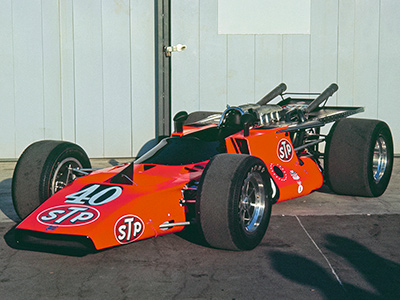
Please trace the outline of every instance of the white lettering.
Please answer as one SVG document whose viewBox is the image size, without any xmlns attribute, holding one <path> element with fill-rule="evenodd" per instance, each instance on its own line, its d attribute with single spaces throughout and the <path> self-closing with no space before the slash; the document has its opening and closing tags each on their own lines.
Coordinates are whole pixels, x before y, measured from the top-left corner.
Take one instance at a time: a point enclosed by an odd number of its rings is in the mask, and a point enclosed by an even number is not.
<svg viewBox="0 0 400 300">
<path fill-rule="evenodd" d="M 80 214 L 69 221 L 74 224 L 75 222 L 79 221 L 83 222 L 81 221 L 86 221 L 91 219 L 95 216 L 94 213 L 90 212 L 80 212 L 82 213 L 78 213 Z"/>
<path fill-rule="evenodd" d="M 48 212 L 48 216 L 43 216 L 39 219 L 43 221 L 48 221 L 56 219 L 58 216 L 59 215 L 63 214 L 67 211 L 63 210 L 55 210 Z"/>
<path fill-rule="evenodd" d="M 124 220 L 125 224 L 128 224 L 128 228 L 127 241 L 131 241 L 130 240 L 132 236 L 131 237 L 132 229 L 132 222 L 134 221 L 134 217 L 130 217 L 132 218 L 127 218 Z"/>
<path fill-rule="evenodd" d="M 135 222 L 134 225 L 134 231 L 133 235 L 135 239 L 137 235 L 142 232 L 143 227 L 141 223 L 139 222 Z"/>
<path fill-rule="evenodd" d="M 65 202 L 69 203 L 80 204 L 85 204 L 86 201 L 90 200 L 90 199 L 89 195 L 96 190 L 101 185 L 96 184 L 95 185 L 89 186 L 79 191 L 74 193 L 67 196 Z"/>
<path fill-rule="evenodd" d="M 119 235 L 118 236 L 118 240 L 123 241 L 125 239 L 126 235 L 125 231 L 126 229 L 126 225 L 121 225 L 120 227 L 119 225 L 118 232 L 121 234 Z"/>
<path fill-rule="evenodd" d="M 278 145 L 277 153 L 279 158 L 284 161 L 290 161 L 293 155 L 293 150 L 292 146 L 289 141 L 285 140 L 287 139 L 281 139 Z"/>
<path fill-rule="evenodd" d="M 61 223 L 70 217 L 71 217 L 75 214 L 82 211 L 85 211 L 89 208 L 75 207 L 71 207 L 67 209 L 71 211 L 70 212 L 66 214 L 65 214 L 61 217 L 55 221 L 53 222 L 59 224 Z"/>
<path fill-rule="evenodd" d="M 127 215 L 123 217 L 122 217 L 116 222 L 115 229 L 115 236 L 119 242 L 124 243 L 132 242 L 133 241 L 137 238 L 143 233 L 144 227 L 142 220 L 140 218 L 133 215 Z"/>
<path fill-rule="evenodd" d="M 122 188 L 118 186 L 110 186 L 95 184 L 86 187 L 79 191 L 66 196 L 65 203 L 82 204 L 86 204 L 96 206 L 102 205 L 114 200 L 120 196 L 122 192 Z"/>
<path fill-rule="evenodd" d="M 122 191 L 123 190 L 119 187 L 115 186 L 111 186 L 96 193 L 89 199 L 88 203 L 89 205 L 93 205 L 95 206 L 104 204 L 109 202 L 115 199 L 121 195 Z M 103 199 L 101 199 L 101 201 L 96 202 L 98 199 L 109 191 L 113 191 L 113 193 L 109 196 Z"/>
</svg>

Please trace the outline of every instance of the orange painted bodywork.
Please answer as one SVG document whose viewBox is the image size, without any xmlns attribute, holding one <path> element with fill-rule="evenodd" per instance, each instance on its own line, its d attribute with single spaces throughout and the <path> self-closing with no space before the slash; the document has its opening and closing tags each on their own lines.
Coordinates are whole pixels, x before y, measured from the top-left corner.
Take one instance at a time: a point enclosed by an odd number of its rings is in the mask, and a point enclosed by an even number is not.
<svg viewBox="0 0 400 300">
<path fill-rule="evenodd" d="M 226 139 L 227 153 L 240 153 L 240 149 L 237 144 L 237 140 L 243 139 L 247 141 L 249 152 L 248 154 L 255 156 L 263 160 L 267 167 L 273 181 L 279 189 L 279 197 L 276 202 L 280 202 L 306 195 L 321 187 L 323 183 L 323 176 L 320 169 L 314 160 L 308 157 L 298 157 L 295 152 L 290 138 L 288 134 L 282 132 L 278 133 L 282 128 L 276 129 L 258 129 L 250 130 L 249 136 L 245 137 L 242 131 L 229 137 Z M 288 145 L 292 150 L 292 155 L 290 159 L 286 160 L 280 158 L 279 144 L 282 140 L 289 143 Z M 281 171 L 278 172 L 277 168 Z"/>
<path fill-rule="evenodd" d="M 166 222 L 172 222 L 177 223 L 186 221 L 185 207 L 181 206 L 179 201 L 182 197 L 182 189 L 187 182 L 200 178 L 202 170 L 193 172 L 194 166 L 169 166 L 157 165 L 145 172 L 143 165 L 134 165 L 134 185 L 113 184 L 107 183 L 110 178 L 124 169 L 127 165 L 120 167 L 93 172 L 92 174 L 77 179 L 70 185 L 57 192 L 17 226 L 17 229 L 31 230 L 48 233 L 85 236 L 89 236 L 97 250 L 122 244 L 115 235 L 119 233 L 115 227 L 116 223 L 121 217 L 133 215 L 140 218 L 143 222 L 142 232 L 138 238 L 131 238 L 130 242 L 175 232 L 183 230 L 183 226 L 178 226 L 167 229 L 159 229 L 160 225 Z M 74 207 L 85 207 L 90 206 L 85 204 L 70 204 L 66 203 L 67 196 L 93 183 L 93 182 L 112 187 L 117 186 L 122 187 L 122 192 L 119 197 L 105 204 L 93 206 L 100 214 L 96 220 L 86 224 L 70 226 L 69 223 L 74 215 L 59 224 L 43 224 L 37 219 L 50 216 L 48 209 L 67 210 L 61 206 Z M 206 162 L 195 165 L 205 165 Z M 191 171 L 187 170 L 191 167 Z M 43 216 L 42 212 L 46 212 Z"/>
<path fill-rule="evenodd" d="M 208 161 L 187 165 L 159 165 L 139 164 L 133 166 L 133 184 L 125 184 L 109 183 L 112 178 L 130 166 L 129 164 L 97 171 L 77 179 L 51 197 L 18 225 L 17 229 L 53 234 L 90 237 L 96 249 L 101 249 L 170 233 L 181 231 L 185 226 L 178 226 L 160 229 L 160 225 L 167 222 L 176 223 L 187 222 L 187 207 L 181 204 L 182 190 L 187 183 L 200 180 L 203 171 Z M 243 130 L 225 139 L 227 153 L 244 153 L 256 156 L 263 160 L 271 176 L 275 200 L 279 202 L 306 195 L 322 186 L 323 176 L 316 162 L 307 157 L 298 157 L 294 151 L 289 134 L 277 132 L 282 129 L 250 129 L 249 136 L 243 136 Z M 197 131 L 211 128 L 217 125 L 212 125 L 199 128 L 185 126 L 183 133 L 173 134 L 176 139 Z"/>
</svg>

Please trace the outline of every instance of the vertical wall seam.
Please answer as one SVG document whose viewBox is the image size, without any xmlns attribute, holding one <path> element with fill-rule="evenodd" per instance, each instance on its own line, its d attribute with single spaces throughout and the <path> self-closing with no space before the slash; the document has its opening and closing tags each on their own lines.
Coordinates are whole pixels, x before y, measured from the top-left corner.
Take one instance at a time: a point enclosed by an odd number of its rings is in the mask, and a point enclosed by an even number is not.
<svg viewBox="0 0 400 300">
<path fill-rule="evenodd" d="M 311 29 L 310 31 L 310 35 L 308 37 L 308 92 L 311 92 L 311 68 L 312 68 L 311 64 L 312 60 L 311 55 L 312 50 L 311 43 L 312 38 Z"/>
<path fill-rule="evenodd" d="M 12 41 L 12 53 L 13 53 L 12 57 L 13 63 L 12 62 L 13 68 L 13 104 L 14 112 L 13 110 L 14 118 L 14 122 L 13 126 L 14 130 L 13 136 L 14 134 L 14 157 L 18 157 L 17 152 L 17 120 L 16 122 L 17 117 L 16 112 L 17 108 L 16 103 L 16 86 L 15 65 L 15 56 L 14 25 L 14 15 L 13 4 L 14 2 L 10 0 L 11 10 L 10 12 L 11 16 L 11 25 L 12 31 L 11 35 Z"/>
<path fill-rule="evenodd" d="M 355 35 L 356 37 L 356 31 L 357 13 L 357 2 L 356 4 L 353 0 L 354 5 L 353 12 L 353 20 L 354 24 L 353 31 L 353 37 L 352 58 L 353 56 L 352 62 L 353 66 L 352 67 L 352 74 L 353 72 L 352 81 L 352 105 L 356 104 L 355 103 L 355 60 L 355 54 L 356 40 Z"/>
<path fill-rule="evenodd" d="M 340 0 L 337 0 L 337 17 L 336 36 L 336 78 L 336 83 L 339 84 L 339 58 L 339 51 L 340 47 L 339 43 L 340 39 L 339 37 L 340 27 Z M 339 93 L 336 93 L 336 105 L 338 105 L 339 101 Z"/>
<path fill-rule="evenodd" d="M 201 110 L 201 102 L 202 98 L 201 91 L 201 22 L 201 9 L 200 0 L 198 0 L 198 42 L 199 40 L 198 47 L 198 65 L 199 63 L 198 70 L 198 83 L 199 81 L 198 88 L 198 93 L 199 97 L 198 102 L 198 110 Z"/>
<path fill-rule="evenodd" d="M 280 35 L 281 39 L 281 49 L 282 53 L 281 58 L 281 82 L 284 82 L 284 58 L 285 54 L 284 49 L 284 39 L 285 35 L 281 34 L 283 35 Z"/>
<path fill-rule="evenodd" d="M 308 73 L 309 78 L 308 79 L 308 92 L 310 92 L 311 88 L 311 83 L 312 79 L 311 76 L 312 60 L 311 56 L 312 48 L 311 42 L 312 44 L 312 32 L 313 24 L 312 11 L 313 13 L 312 6 L 312 1 L 310 1 L 310 8 L 309 6 L 310 12 L 310 34 L 308 35 L 309 39 L 308 47 L 309 45 L 308 54 L 308 64 L 309 68 Z"/>
<path fill-rule="evenodd" d="M 72 49 L 73 69 L 73 124 L 74 128 L 73 129 L 74 138 L 74 142 L 77 143 L 77 108 L 76 87 L 76 70 L 75 49 L 75 33 L 74 4 L 74 0 L 73 0 L 71 5 L 72 15 Z"/>
<path fill-rule="evenodd" d="M 376 112 L 376 118 L 380 117 L 379 116 L 379 108 L 380 82 L 380 60 L 381 40 L 381 7 L 382 3 L 381 0 L 379 0 L 378 17 L 378 53 L 377 65 L 378 63 L 377 70 L 377 93 Z"/>
<path fill-rule="evenodd" d="M 104 83 L 104 39 L 103 18 L 103 0 L 101 0 L 100 3 L 100 27 L 101 35 L 100 33 L 101 39 L 101 50 L 100 48 L 101 54 L 101 70 L 102 90 L 102 96 L 101 94 L 102 100 L 102 108 L 101 106 L 103 119 L 102 124 L 102 142 L 103 140 L 102 147 L 102 157 L 105 157 L 105 152 L 106 147 L 105 146 L 106 142 L 105 131 L 105 122 L 106 118 L 105 113 L 105 99 L 104 92 L 105 94 Z"/>
<path fill-rule="evenodd" d="M 58 29 L 59 35 L 58 39 L 58 44 L 59 66 L 60 66 L 59 73 L 59 86 L 60 84 L 59 96 L 60 112 L 59 110 L 60 116 L 60 136 L 61 140 L 64 140 L 63 111 L 63 80 L 63 74 L 62 53 L 62 42 L 63 38 L 61 20 L 62 20 L 61 11 L 61 0 L 58 0 Z"/>
<path fill-rule="evenodd" d="M 257 101 L 256 100 L 256 70 L 257 70 L 256 66 L 256 62 L 257 46 L 257 35 L 253 35 L 253 43 L 254 47 L 253 54 L 254 55 L 253 60 L 253 66 L 254 64 L 253 71 L 253 102 Z"/>
<path fill-rule="evenodd" d="M 226 50 L 225 48 L 226 54 L 226 80 L 225 78 L 226 84 L 226 99 L 225 106 L 228 105 L 229 97 L 229 50 L 228 52 L 229 46 L 229 35 L 226 35 Z"/>
<path fill-rule="evenodd" d="M 130 155 L 132 158 L 134 154 L 133 147 L 134 147 L 133 142 L 133 92 L 132 75 L 133 77 L 132 70 L 132 17 L 131 4 L 131 0 L 129 0 L 129 52 L 129 62 L 130 68 L 129 73 L 130 79 L 129 77 L 130 94 L 129 99 L 130 97 L 129 105 L 130 103 Z"/>
<path fill-rule="evenodd" d="M 44 48 L 44 32 L 43 34 L 44 29 L 43 18 L 44 18 L 43 13 L 43 0 L 41 0 L 40 5 L 41 26 L 41 42 L 42 50 L 41 48 L 42 64 L 42 115 L 43 113 L 42 120 L 43 131 L 42 134 L 44 140 L 46 137 L 46 107 L 45 86 L 45 77 Z"/>
</svg>

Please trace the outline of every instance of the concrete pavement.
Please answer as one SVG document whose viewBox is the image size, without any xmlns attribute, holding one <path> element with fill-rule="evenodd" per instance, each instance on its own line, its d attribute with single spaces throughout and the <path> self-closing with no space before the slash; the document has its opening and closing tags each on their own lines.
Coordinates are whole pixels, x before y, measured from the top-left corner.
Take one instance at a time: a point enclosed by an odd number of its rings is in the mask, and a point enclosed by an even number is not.
<svg viewBox="0 0 400 300">
<path fill-rule="evenodd" d="M 400 299 L 400 159 L 396 158 L 391 182 L 386 193 L 378 198 L 345 197 L 331 194 L 325 188 L 308 196 L 275 205 L 269 228 L 261 244 L 255 250 L 244 252 L 221 251 L 202 246 L 189 233 L 159 237 L 107 250 L 81 257 L 16 249 L 13 244 L 12 229 L 18 219 L 12 207 L 10 190 L 12 173 L 15 163 L 0 162 L 0 268 L 0 290 L 2 299 L 96 299 L 100 298 L 127 299 Z M 110 165 L 106 160 L 93 160 L 93 167 Z"/>
</svg>

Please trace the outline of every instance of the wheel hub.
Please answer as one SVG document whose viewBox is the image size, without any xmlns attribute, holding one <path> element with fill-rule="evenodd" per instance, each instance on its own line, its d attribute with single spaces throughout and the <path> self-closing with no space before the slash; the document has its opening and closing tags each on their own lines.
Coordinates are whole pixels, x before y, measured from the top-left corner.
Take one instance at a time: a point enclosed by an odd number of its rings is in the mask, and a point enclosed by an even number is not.
<svg viewBox="0 0 400 300">
<path fill-rule="evenodd" d="M 256 172 L 250 172 L 244 181 L 242 188 L 241 197 L 239 203 L 239 218 L 241 225 L 245 231 L 250 232 L 254 232 L 258 227 L 261 222 L 263 215 L 265 207 L 266 196 L 264 184 L 263 180 L 260 174 Z"/>
<path fill-rule="evenodd" d="M 382 178 L 384 176 L 388 161 L 388 155 L 387 146 L 385 140 L 383 136 L 379 136 L 375 144 L 373 158 L 372 166 L 373 176 L 375 183 L 379 183 L 379 182 Z"/>
<path fill-rule="evenodd" d="M 51 188 L 51 195 L 55 194 L 58 191 L 73 181 L 76 177 L 73 173 L 72 170 L 74 168 L 82 168 L 82 166 L 80 162 L 76 159 L 72 157 L 68 157 L 59 163 L 53 175 L 50 190 Z"/>
</svg>

